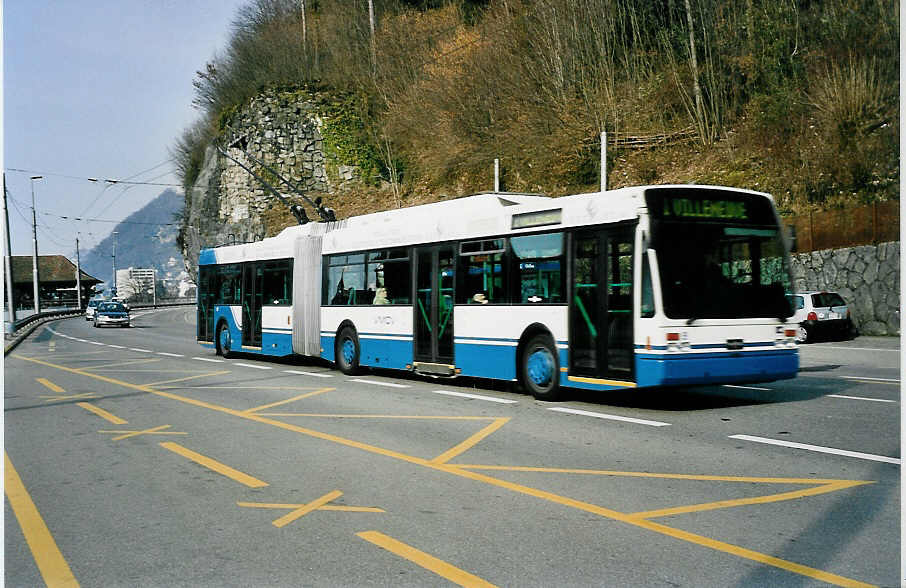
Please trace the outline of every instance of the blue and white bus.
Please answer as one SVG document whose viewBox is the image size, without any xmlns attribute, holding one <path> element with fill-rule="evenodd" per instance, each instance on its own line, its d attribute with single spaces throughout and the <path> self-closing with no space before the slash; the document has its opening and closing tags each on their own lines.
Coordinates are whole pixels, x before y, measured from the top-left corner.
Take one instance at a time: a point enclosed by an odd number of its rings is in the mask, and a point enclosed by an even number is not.
<svg viewBox="0 0 906 588">
<path fill-rule="evenodd" d="M 552 198 L 530 194 L 489 193 L 331 222 L 298 225 L 259 242 L 205 249 L 199 254 L 198 343 L 226 356 L 236 352 L 274 356 L 299 355 L 324 358 L 349 375 L 367 367 L 406 370 L 434 376 L 463 376 L 518 381 L 538 399 L 554 399 L 562 386 L 601 390 L 642 387 L 763 382 L 794 377 L 798 370 L 798 355 L 788 299 L 791 283 L 788 251 L 773 201 L 768 194 L 723 187 L 678 185 L 638 187 Z"/>
</svg>

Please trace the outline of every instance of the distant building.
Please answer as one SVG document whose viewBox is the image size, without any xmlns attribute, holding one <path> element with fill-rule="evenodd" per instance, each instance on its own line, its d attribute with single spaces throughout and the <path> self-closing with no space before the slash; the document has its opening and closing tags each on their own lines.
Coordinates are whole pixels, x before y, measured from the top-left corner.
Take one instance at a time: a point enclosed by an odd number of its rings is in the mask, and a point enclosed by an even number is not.
<svg viewBox="0 0 906 588">
<path fill-rule="evenodd" d="M 125 269 L 120 269 L 116 271 L 116 284 L 117 296 L 125 299 L 142 298 L 146 296 L 150 299 L 156 280 L 156 269 L 150 268 L 138 268 L 130 267 Z"/>
<path fill-rule="evenodd" d="M 76 268 L 74 263 L 63 255 L 38 255 L 39 294 L 41 308 L 66 307 L 76 307 Z M 13 256 L 11 258 L 11 267 L 14 305 L 17 310 L 34 308 L 33 291 L 33 256 Z M 81 271 L 80 276 L 80 284 L 82 291 L 82 305 L 84 306 L 91 296 L 95 286 L 103 281 Z"/>
</svg>

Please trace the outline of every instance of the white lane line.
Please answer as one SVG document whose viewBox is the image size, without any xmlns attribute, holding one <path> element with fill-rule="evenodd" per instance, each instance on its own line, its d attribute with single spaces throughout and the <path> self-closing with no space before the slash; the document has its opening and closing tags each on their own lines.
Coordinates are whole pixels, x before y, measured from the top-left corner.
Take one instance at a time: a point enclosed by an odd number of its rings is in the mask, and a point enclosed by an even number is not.
<svg viewBox="0 0 906 588">
<path fill-rule="evenodd" d="M 217 363 L 221 363 L 224 361 L 222 360 L 208 358 L 196 357 L 192 357 L 193 360 L 203 361 L 208 362 Z"/>
<path fill-rule="evenodd" d="M 858 380 L 862 380 L 884 382 L 893 382 L 897 383 L 901 381 L 899 379 L 891 378 L 865 377 L 861 376 L 838 376 L 843 379 Z"/>
<path fill-rule="evenodd" d="M 433 393 L 438 394 L 464 398 L 482 400 L 492 402 L 507 404 L 513 404 L 518 403 L 518 401 L 474 394 L 465 393 L 441 390 L 434 390 Z"/>
<path fill-rule="evenodd" d="M 302 375 L 318 377 L 325 378 L 329 378 L 334 376 L 331 374 L 327 374 L 311 372 L 294 370 L 284 370 L 284 373 L 287 373 L 297 375 Z"/>
<path fill-rule="evenodd" d="M 387 387 L 400 388 L 408 388 L 411 386 L 407 385 L 399 384 L 387 382 L 382 382 L 363 379 L 353 379 L 349 381 L 355 382 L 374 385 Z"/>
<path fill-rule="evenodd" d="M 237 362 L 232 364 L 232 365 L 245 367 L 249 368 L 265 370 L 269 370 L 273 367 L 265 366 Z"/>
<path fill-rule="evenodd" d="M 146 353 L 153 353 L 153 350 L 144 349 L 138 348 L 129 348 L 129 350 Z"/>
<path fill-rule="evenodd" d="M 124 346 L 109 344 L 108 345 L 109 347 L 119 349 L 126 349 L 126 347 Z"/>
<path fill-rule="evenodd" d="M 896 403 L 897 401 L 893 400 L 862 397 L 844 395 L 831 394 L 827 397 L 846 399 L 879 402 L 884 403 Z"/>
<path fill-rule="evenodd" d="M 723 385 L 723 387 L 743 389 L 753 390 L 760 391 L 773 391 L 769 388 L 738 385 Z"/>
<path fill-rule="evenodd" d="M 672 424 L 663 422 L 646 420 L 620 416 L 574 409 L 556 407 L 546 409 L 552 411 L 559 412 L 604 419 L 613 420 L 658 427 L 669 426 Z"/>
<path fill-rule="evenodd" d="M 730 438 L 766 444 L 806 450 L 867 460 L 889 463 L 898 465 L 902 462 L 899 458 L 895 458 L 846 450 L 813 445 L 778 440 L 760 437 L 745 435 L 732 435 Z"/>
<path fill-rule="evenodd" d="M 90 341 L 86 341 L 89 343 L 95 345 L 104 346 L 107 344 L 100 342 Z"/>
<path fill-rule="evenodd" d="M 184 355 L 166 352 L 158 352 L 158 354 L 170 357 L 184 357 Z"/>
</svg>

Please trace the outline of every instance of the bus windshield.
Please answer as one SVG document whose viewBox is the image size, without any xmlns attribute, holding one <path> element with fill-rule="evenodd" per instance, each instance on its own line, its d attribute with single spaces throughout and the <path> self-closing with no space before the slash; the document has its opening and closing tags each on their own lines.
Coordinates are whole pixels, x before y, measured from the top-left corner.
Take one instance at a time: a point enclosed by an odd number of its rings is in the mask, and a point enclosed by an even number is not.
<svg viewBox="0 0 906 588">
<path fill-rule="evenodd" d="M 654 199 L 649 193 L 649 204 L 652 215 L 652 243 L 657 252 L 665 312 L 668 317 L 687 319 L 690 323 L 697 319 L 766 318 L 785 318 L 793 315 L 787 296 L 791 291 L 790 267 L 783 240 L 769 200 L 762 196 L 701 189 L 685 189 L 660 190 Z"/>
</svg>

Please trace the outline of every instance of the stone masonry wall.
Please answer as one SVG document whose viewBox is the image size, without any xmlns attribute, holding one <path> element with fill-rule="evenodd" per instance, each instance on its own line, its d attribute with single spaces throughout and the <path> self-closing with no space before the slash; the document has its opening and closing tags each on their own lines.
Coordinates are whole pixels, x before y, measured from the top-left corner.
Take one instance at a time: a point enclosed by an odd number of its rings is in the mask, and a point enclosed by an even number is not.
<svg viewBox="0 0 906 588">
<path fill-rule="evenodd" d="M 797 291 L 824 290 L 839 292 L 849 304 L 855 325 L 862 335 L 895 335 L 900 333 L 900 242 L 889 242 L 881 244 L 795 254 L 791 255 L 794 286 Z"/>
<path fill-rule="evenodd" d="M 328 180 L 321 129 L 324 118 L 319 106 L 328 98 L 317 93 L 268 91 L 260 94 L 229 118 L 223 142 L 227 144 L 244 137 L 240 146 L 225 147 L 229 155 L 253 170 L 284 196 L 293 201 L 300 201 L 290 189 L 246 155 L 261 161 L 294 184 L 311 198 L 334 188 Z M 207 148 L 201 172 L 187 196 L 186 245 L 184 254 L 193 275 L 199 249 L 233 242 L 247 242 L 275 234 L 282 227 L 268 227 L 263 214 L 266 210 L 285 206 L 256 179 L 234 162 L 222 156 L 212 147 Z"/>
</svg>

